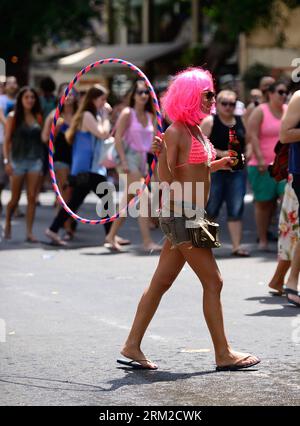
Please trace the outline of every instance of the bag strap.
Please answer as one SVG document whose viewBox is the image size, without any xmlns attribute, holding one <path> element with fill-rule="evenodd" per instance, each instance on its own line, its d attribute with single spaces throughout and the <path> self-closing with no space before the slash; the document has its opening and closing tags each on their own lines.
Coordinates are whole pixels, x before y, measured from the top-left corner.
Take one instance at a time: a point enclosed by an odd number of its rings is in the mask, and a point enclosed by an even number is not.
<svg viewBox="0 0 300 426">
<path fill-rule="evenodd" d="M 212 234 L 208 231 L 202 222 L 199 223 L 199 224 L 204 232 L 207 234 L 212 241 L 215 241 L 215 239 Z"/>
</svg>

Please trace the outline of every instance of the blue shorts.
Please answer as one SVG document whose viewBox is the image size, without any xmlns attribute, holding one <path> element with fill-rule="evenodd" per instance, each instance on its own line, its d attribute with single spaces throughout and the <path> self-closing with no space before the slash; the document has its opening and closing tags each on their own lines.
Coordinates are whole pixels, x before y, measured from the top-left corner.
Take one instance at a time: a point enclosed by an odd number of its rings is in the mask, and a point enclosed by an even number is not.
<svg viewBox="0 0 300 426">
<path fill-rule="evenodd" d="M 247 176 L 245 168 L 244 170 L 235 171 L 233 172 L 224 170 L 220 170 L 211 174 L 211 187 L 209 200 L 206 208 L 207 214 L 210 218 L 214 219 L 218 217 L 221 208 L 224 202 L 226 203 L 227 211 L 227 221 L 238 221 L 242 219 L 244 207 L 244 199 L 246 192 L 246 186 Z"/>
<path fill-rule="evenodd" d="M 41 172 L 43 168 L 43 161 L 40 159 L 32 159 L 34 160 L 28 159 L 23 159 L 21 160 L 14 160 L 12 161 L 13 173 L 15 175 L 23 175 L 27 173 L 41 173 Z"/>
</svg>

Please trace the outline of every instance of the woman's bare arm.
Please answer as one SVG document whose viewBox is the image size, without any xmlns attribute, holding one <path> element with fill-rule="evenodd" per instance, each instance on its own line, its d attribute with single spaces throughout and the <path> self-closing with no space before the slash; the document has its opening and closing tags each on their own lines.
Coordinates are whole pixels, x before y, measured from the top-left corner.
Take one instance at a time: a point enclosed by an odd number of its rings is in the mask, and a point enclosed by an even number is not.
<svg viewBox="0 0 300 426">
<path fill-rule="evenodd" d="M 3 111 L 0 106 L 0 125 L 1 123 L 4 127 L 6 123 L 6 119 Z"/>
<path fill-rule="evenodd" d="M 100 139 L 106 139 L 109 135 L 109 127 L 107 124 L 107 120 L 101 120 L 101 122 L 96 120 L 96 119 L 91 112 L 87 111 L 85 111 L 83 116 L 82 125 L 82 130 L 85 131 L 92 133 L 95 136 Z"/>
<path fill-rule="evenodd" d="M 263 113 L 259 105 L 254 110 L 251 114 L 248 120 L 247 127 L 248 137 L 252 147 L 254 155 L 257 158 L 259 170 L 264 171 L 266 168 L 265 161 L 261 151 L 260 146 L 259 136 L 260 128 L 263 118 Z"/>
<path fill-rule="evenodd" d="M 180 134 L 177 128 L 172 126 L 167 129 L 164 136 L 165 150 L 165 160 L 162 156 L 163 163 L 160 163 L 165 166 L 163 170 L 168 174 L 169 178 L 173 179 L 177 162 L 178 154 L 179 152 Z"/>
<path fill-rule="evenodd" d="M 14 121 L 14 114 L 13 112 L 8 115 L 8 116 L 6 120 L 5 131 L 4 141 L 3 146 L 3 157 L 9 161 L 12 142 L 12 137 Z M 9 163 L 5 165 L 5 170 L 8 176 L 12 174 L 12 168 L 10 163 Z"/>
<path fill-rule="evenodd" d="M 43 143 L 48 143 L 50 135 L 51 127 L 52 123 L 55 113 L 55 111 L 51 111 L 48 115 L 46 119 L 42 130 L 41 137 Z"/>
<path fill-rule="evenodd" d="M 127 169 L 127 162 L 122 140 L 126 130 L 128 127 L 130 121 L 130 117 L 131 113 L 130 108 L 126 107 L 122 111 L 118 119 L 116 124 L 115 139 L 115 146 L 120 158 L 122 165 L 123 168 L 126 173 Z"/>
<path fill-rule="evenodd" d="M 295 92 L 290 101 L 287 109 L 282 119 L 280 134 L 280 141 L 283 143 L 294 143 L 300 141 L 300 128 L 296 128 L 300 121 L 300 91 Z"/>
</svg>

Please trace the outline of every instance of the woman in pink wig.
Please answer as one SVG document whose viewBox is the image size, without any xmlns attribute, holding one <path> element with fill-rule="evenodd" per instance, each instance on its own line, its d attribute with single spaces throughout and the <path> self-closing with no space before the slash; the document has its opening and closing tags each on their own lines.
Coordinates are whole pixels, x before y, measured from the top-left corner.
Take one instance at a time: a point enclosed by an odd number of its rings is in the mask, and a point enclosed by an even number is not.
<svg viewBox="0 0 300 426">
<path fill-rule="evenodd" d="M 225 334 L 220 296 L 222 287 L 222 278 L 209 244 L 200 247 L 191 236 L 191 223 L 200 223 L 205 215 L 204 208 L 208 199 L 210 187 L 210 173 L 220 169 L 230 169 L 234 162 L 229 156 L 215 161 L 216 153 L 212 145 L 199 128 L 200 121 L 211 112 L 215 102 L 215 95 L 211 73 L 200 68 L 190 68 L 174 76 L 162 101 L 164 112 L 172 123 L 165 133 L 163 142 L 157 137 L 153 145 L 153 150 L 159 152 L 159 176 L 164 188 L 163 193 L 160 212 L 160 225 L 166 237 L 157 268 L 148 287 L 140 300 L 132 327 L 121 353 L 126 359 L 117 359 L 119 363 L 130 367 L 155 370 L 157 366 L 144 355 L 141 349 L 141 342 L 147 328 L 157 309 L 163 294 L 170 288 L 185 264 L 187 262 L 196 274 L 203 287 L 203 307 L 205 319 L 212 339 L 215 351 L 216 369 L 220 371 L 247 368 L 257 364 L 261 361 L 253 355 L 234 351 L 230 346 Z M 199 222 L 193 222 L 196 218 Z"/>
</svg>

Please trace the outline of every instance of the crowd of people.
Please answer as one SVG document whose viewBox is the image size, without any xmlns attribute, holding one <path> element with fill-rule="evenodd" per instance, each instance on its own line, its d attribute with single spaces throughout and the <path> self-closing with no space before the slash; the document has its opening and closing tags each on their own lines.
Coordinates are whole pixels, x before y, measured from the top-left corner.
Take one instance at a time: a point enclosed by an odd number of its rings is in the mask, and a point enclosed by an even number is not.
<svg viewBox="0 0 300 426">
<path fill-rule="evenodd" d="M 208 217 L 213 220 L 218 218 L 222 205 L 226 203 L 228 228 L 231 240 L 233 256 L 246 257 L 252 254 L 242 247 L 244 200 L 248 183 L 252 191 L 254 202 L 254 215 L 257 231 L 258 250 L 264 252 L 269 250 L 269 242 L 276 237 L 269 230 L 280 208 L 278 246 L 278 266 L 269 284 L 274 294 L 287 294 L 289 301 L 299 307 L 300 299 L 297 287 L 299 272 L 299 195 L 300 157 L 299 144 L 300 138 L 299 91 L 293 94 L 286 79 L 275 80 L 270 76 L 263 76 L 258 87 L 251 90 L 248 105 L 243 105 L 233 88 L 223 88 L 216 94 L 211 90 L 211 99 L 217 108 L 199 119 L 199 130 L 203 136 L 209 138 L 215 151 L 217 161 L 231 156 L 229 146 L 233 132 L 238 143 L 244 168 L 215 170 L 211 175 L 211 188 L 205 209 Z M 154 137 L 156 133 L 156 118 L 148 88 L 142 80 L 138 80 L 121 103 L 115 106 L 108 103 L 108 90 L 100 85 L 95 85 L 82 94 L 74 89 L 68 94 L 55 130 L 54 167 L 60 192 L 72 211 L 77 212 L 89 192 L 93 192 L 100 198 L 107 194 L 97 194 L 98 184 L 108 180 L 107 169 L 99 162 L 104 141 L 114 134 L 118 163 L 115 172 L 124 178 L 124 194 L 118 208 L 123 207 L 135 196 L 127 191 L 131 183 L 143 180 L 151 163 Z M 33 231 L 38 196 L 48 175 L 48 141 L 57 101 L 67 88 L 67 83 L 60 85 L 55 96 L 56 84 L 50 77 L 42 79 L 38 90 L 28 86 L 19 88 L 15 77 L 11 76 L 6 79 L 0 99 L 0 209 L 2 213 L 1 193 L 4 188 L 9 186 L 11 195 L 6 207 L 4 239 L 13 239 L 12 217 L 19 214 L 18 205 L 24 184 L 26 184 L 27 201 L 26 222 L 26 242 L 38 243 Z M 76 222 L 56 203 L 53 221 L 45 231 L 52 243 L 61 246 L 66 246 L 76 233 Z M 275 159 L 274 148 L 279 141 L 290 144 L 289 165 L 289 175 L 287 180 L 277 181 L 269 174 L 269 167 Z M 122 216 L 112 223 L 108 222 L 104 225 L 105 235 L 104 245 L 110 250 L 119 251 L 131 242 L 117 235 L 126 218 Z M 141 214 L 138 219 L 144 251 L 161 251 L 163 247 L 153 241 L 150 230 L 156 223 L 146 214 Z M 168 117 L 164 118 L 164 131 L 169 127 Z M 285 287 L 284 281 L 290 267 L 291 271 Z"/>
</svg>

